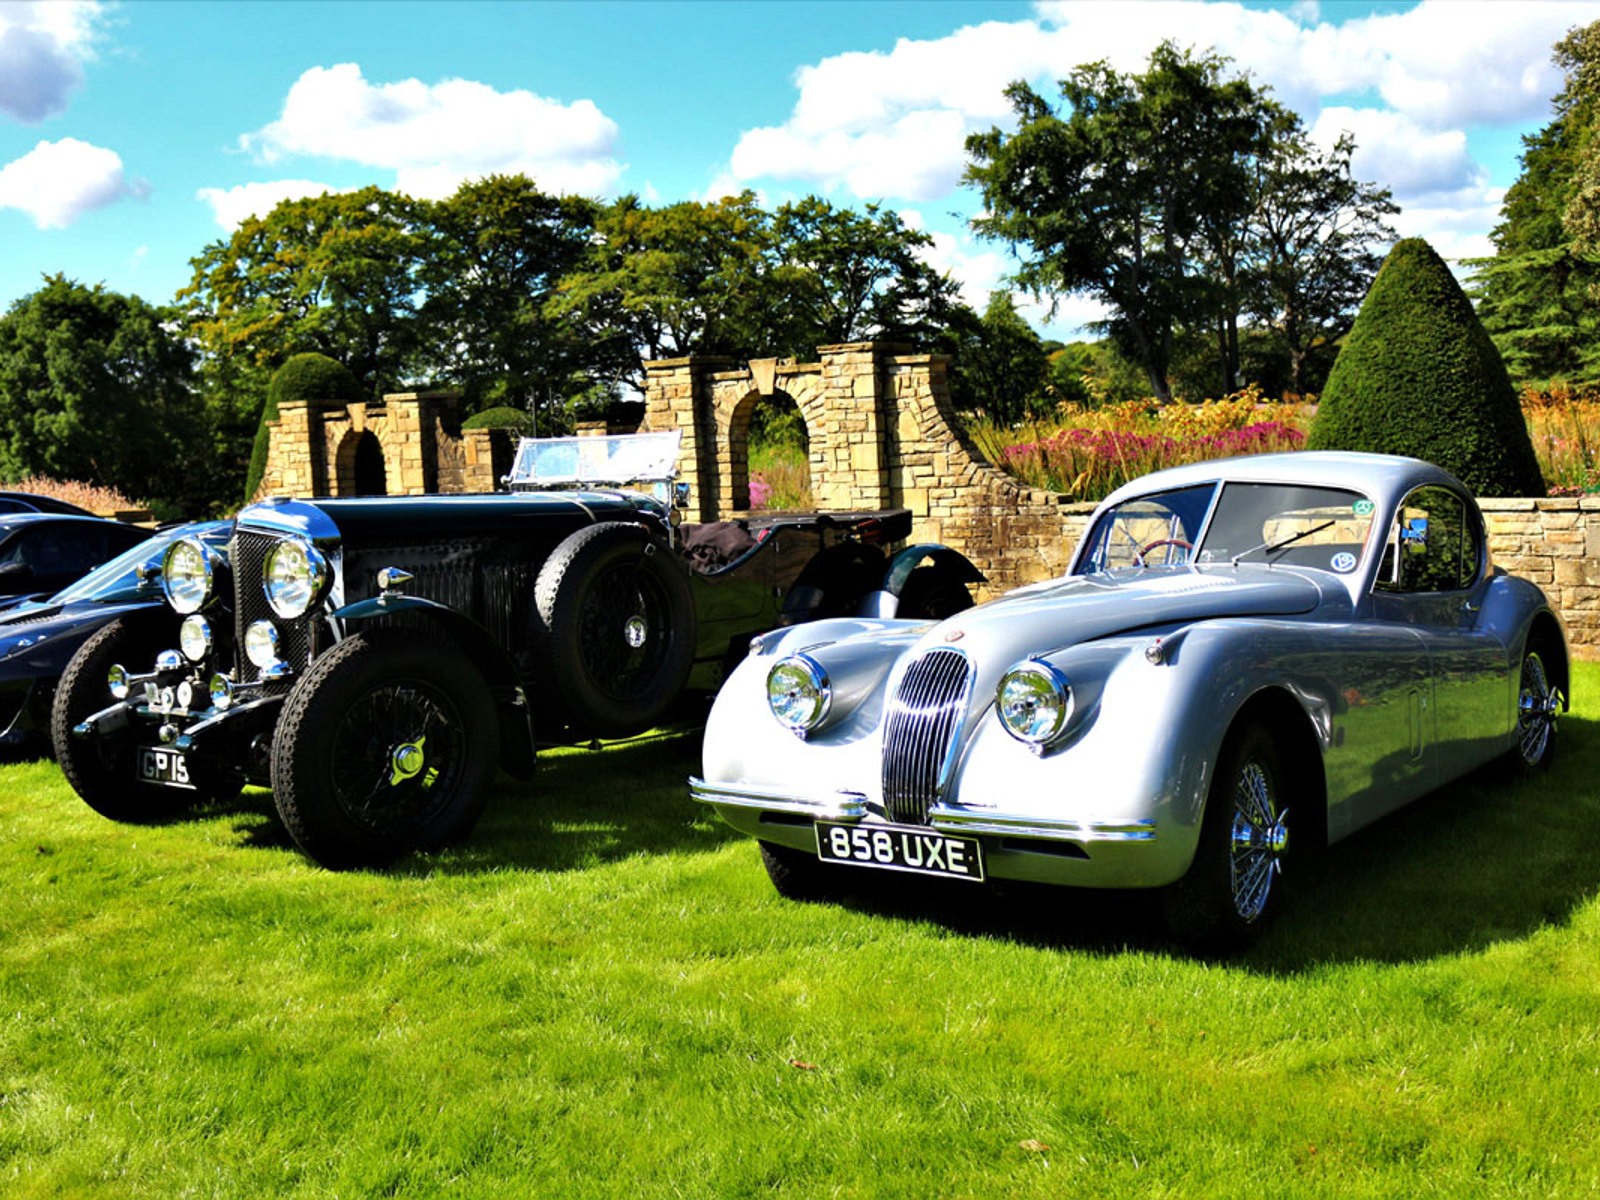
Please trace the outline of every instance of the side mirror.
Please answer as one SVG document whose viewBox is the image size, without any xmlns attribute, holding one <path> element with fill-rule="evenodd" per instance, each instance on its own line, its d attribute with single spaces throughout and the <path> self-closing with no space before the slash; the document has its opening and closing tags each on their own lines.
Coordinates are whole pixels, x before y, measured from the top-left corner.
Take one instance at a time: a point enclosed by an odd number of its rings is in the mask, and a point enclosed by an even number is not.
<svg viewBox="0 0 1600 1200">
<path fill-rule="evenodd" d="M 682 509 L 688 508 L 690 496 L 690 485 L 686 482 L 677 482 L 673 488 L 674 503 L 676 507 Z"/>
</svg>

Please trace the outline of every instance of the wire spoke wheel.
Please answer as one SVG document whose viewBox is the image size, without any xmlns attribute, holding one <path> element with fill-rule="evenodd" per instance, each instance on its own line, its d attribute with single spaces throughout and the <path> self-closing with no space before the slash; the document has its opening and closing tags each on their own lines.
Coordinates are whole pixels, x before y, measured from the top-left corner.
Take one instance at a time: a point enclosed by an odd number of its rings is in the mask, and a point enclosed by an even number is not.
<svg viewBox="0 0 1600 1200">
<path fill-rule="evenodd" d="M 670 647 L 672 633 L 669 602 L 657 578 L 641 569 L 636 562 L 617 562 L 598 573 L 589 590 L 579 620 L 578 635 L 582 657 L 596 685 L 616 702 L 633 702 L 646 693 L 656 680 Z"/>
<path fill-rule="evenodd" d="M 1279 811 L 1273 796 L 1271 780 L 1260 763 L 1253 760 L 1242 763 L 1234 784 L 1234 808 L 1229 851 L 1231 895 L 1236 913 L 1245 921 L 1256 921 L 1266 909 L 1275 880 L 1281 872 L 1282 857 L 1288 846 L 1287 811 Z"/>
<path fill-rule="evenodd" d="M 1518 728 L 1518 754 L 1523 766 L 1536 767 L 1543 763 L 1549 752 L 1561 701 L 1560 693 L 1551 685 L 1540 655 L 1536 652 L 1530 651 L 1524 655 L 1522 663 L 1517 714 Z"/>
<path fill-rule="evenodd" d="M 355 823 L 378 834 L 400 835 L 424 826 L 438 816 L 453 796 L 462 772 L 466 738 L 458 711 L 447 695 L 420 680 L 392 682 L 368 691 L 349 707 L 335 732 L 332 745 L 333 800 Z"/>
</svg>

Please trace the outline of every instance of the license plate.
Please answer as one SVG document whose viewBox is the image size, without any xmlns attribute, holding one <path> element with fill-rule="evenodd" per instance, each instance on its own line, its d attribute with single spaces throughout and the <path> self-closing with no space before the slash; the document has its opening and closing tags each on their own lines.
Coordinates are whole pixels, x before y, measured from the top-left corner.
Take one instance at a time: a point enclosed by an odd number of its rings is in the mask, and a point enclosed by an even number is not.
<svg viewBox="0 0 1600 1200">
<path fill-rule="evenodd" d="M 137 778 L 142 782 L 180 788 L 193 789 L 185 756 L 182 752 L 164 748 L 141 747 L 138 752 L 137 767 Z"/>
<path fill-rule="evenodd" d="M 975 839 L 950 836 L 922 828 L 887 825 L 851 825 L 817 821 L 815 825 L 818 854 L 824 861 L 982 882 L 984 878 L 981 846 Z"/>
</svg>

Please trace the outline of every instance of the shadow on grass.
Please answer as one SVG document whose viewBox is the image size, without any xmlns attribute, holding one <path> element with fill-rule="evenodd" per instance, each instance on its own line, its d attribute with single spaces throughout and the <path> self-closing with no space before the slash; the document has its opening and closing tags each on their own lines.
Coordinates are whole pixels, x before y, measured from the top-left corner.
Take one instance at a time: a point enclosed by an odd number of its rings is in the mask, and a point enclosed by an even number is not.
<svg viewBox="0 0 1600 1200">
<path fill-rule="evenodd" d="M 520 781 L 501 776 L 492 790 L 484 815 L 466 840 L 435 853 L 407 856 L 381 873 L 397 875 L 470 874 L 512 869 L 562 871 L 582 869 L 629 856 L 706 849 L 739 836 L 688 797 L 686 778 L 699 769 L 700 728 L 666 730 L 605 747 L 604 752 L 570 749 L 541 753 L 533 779 Z M 234 799 L 198 807 L 177 820 L 231 819 L 240 844 L 249 848 L 293 849 L 293 842 L 277 815 L 269 792 L 250 788 Z"/>
<path fill-rule="evenodd" d="M 1266 974 L 1292 974 L 1343 961 L 1409 962 L 1474 951 L 1568 921 L 1600 888 L 1600 723 L 1569 717 L 1561 720 L 1555 761 L 1549 772 L 1529 778 L 1502 761 L 1489 765 L 1392 814 L 1296 868 L 1280 918 L 1258 945 L 1231 962 L 1235 968 Z M 1129 949 L 1173 953 L 1162 932 L 1157 896 L 1145 891 L 1107 892 L 1016 884 L 992 888 L 865 873 L 838 901 L 845 907 L 938 924 L 957 932 L 1049 948 L 1111 953 Z"/>
</svg>

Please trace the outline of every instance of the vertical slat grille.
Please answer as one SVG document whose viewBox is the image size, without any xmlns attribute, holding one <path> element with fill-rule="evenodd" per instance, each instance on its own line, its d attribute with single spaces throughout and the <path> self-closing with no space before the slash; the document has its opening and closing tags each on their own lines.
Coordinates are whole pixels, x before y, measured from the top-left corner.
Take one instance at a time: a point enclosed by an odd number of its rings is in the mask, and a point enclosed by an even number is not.
<svg viewBox="0 0 1600 1200">
<path fill-rule="evenodd" d="M 276 616 L 268 605 L 262 584 L 264 563 L 268 554 L 280 539 L 274 535 L 238 528 L 235 535 L 232 557 L 236 615 L 235 632 L 238 678 L 246 683 L 259 680 L 260 671 L 243 653 L 245 629 L 256 620 L 269 619 L 278 630 L 280 657 L 299 671 L 309 663 L 311 655 L 310 617 L 287 621 Z M 285 690 L 293 684 L 293 678 L 266 686 L 268 691 Z"/>
<path fill-rule="evenodd" d="M 929 808 L 939 797 L 943 771 L 965 713 L 971 678 L 969 661 L 960 651 L 940 648 L 923 655 L 907 670 L 891 703 L 885 733 L 882 784 L 885 804 L 892 821 L 926 825 Z"/>
</svg>

